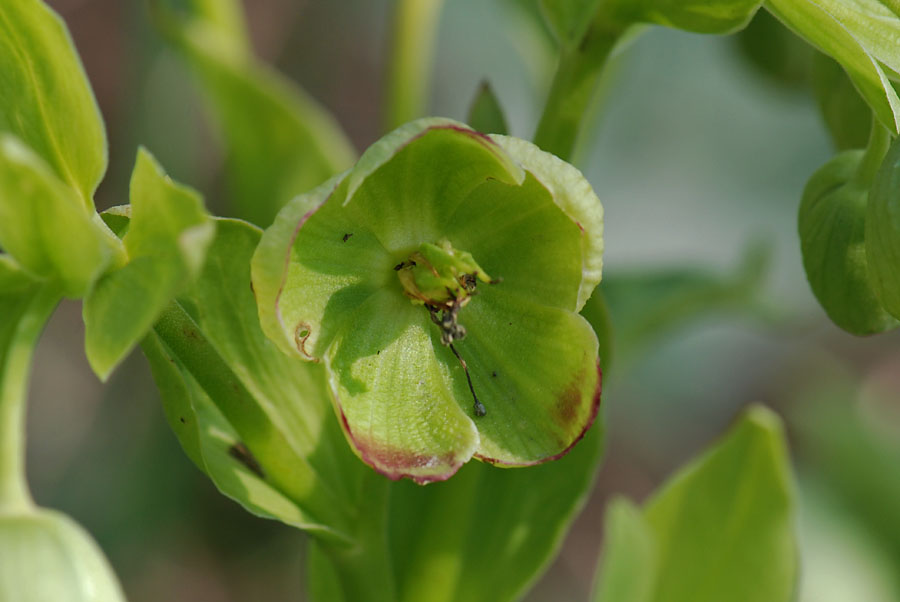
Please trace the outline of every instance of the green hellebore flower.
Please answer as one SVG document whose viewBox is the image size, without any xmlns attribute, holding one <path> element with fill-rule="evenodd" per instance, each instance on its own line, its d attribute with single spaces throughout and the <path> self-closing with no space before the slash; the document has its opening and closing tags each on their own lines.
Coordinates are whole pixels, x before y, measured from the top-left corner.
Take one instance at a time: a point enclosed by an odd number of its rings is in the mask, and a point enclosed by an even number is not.
<svg viewBox="0 0 900 602">
<path fill-rule="evenodd" d="M 14 513 L 0 513 L 0 600 L 22 602 L 123 602 L 125 598 L 114 574 L 103 554 L 91 537 L 77 524 L 68 517 L 55 511 L 40 509 Z"/>
<path fill-rule="evenodd" d="M 408 477 L 420 483 L 446 479 L 471 457 L 502 466 L 529 466 L 563 456 L 583 435 L 596 417 L 600 399 L 598 341 L 588 322 L 577 314 L 601 279 L 603 208 L 587 181 L 576 168 L 522 140 L 498 135 L 486 136 L 452 120 L 428 118 L 405 125 L 369 147 L 355 167 L 287 205 L 264 234 L 252 261 L 253 282 L 263 331 L 286 352 L 325 364 L 337 415 L 354 451 L 376 470 L 393 479 Z"/>
</svg>

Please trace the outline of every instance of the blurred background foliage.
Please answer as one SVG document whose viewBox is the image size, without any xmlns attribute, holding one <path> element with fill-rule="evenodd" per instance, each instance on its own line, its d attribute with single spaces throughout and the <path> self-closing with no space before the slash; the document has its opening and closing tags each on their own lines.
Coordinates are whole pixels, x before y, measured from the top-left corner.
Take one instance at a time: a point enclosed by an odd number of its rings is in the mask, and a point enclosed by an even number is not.
<svg viewBox="0 0 900 602">
<path fill-rule="evenodd" d="M 801 499 L 802 602 L 900 601 L 900 479 L 900 333 L 856 339 L 831 324 L 813 298 L 803 273 L 796 230 L 797 208 L 806 179 L 835 152 L 813 96 L 807 68 L 814 55 L 762 11 L 748 30 L 735 37 L 709 37 L 652 27 L 622 51 L 593 103 L 593 116 L 580 139 L 575 159 L 605 204 L 606 220 L 605 290 L 615 343 L 603 384 L 608 446 L 594 493 L 559 556 L 525 600 L 586 600 L 600 547 L 605 503 L 615 493 L 641 500 L 671 472 L 714 440 L 748 402 L 762 401 L 786 417 Z M 101 387 L 85 360 L 79 306 L 66 301 L 51 321 L 37 351 L 28 422 L 29 479 L 37 502 L 69 514 L 96 536 L 122 580 L 129 600 L 189 599 L 211 601 L 303 600 L 303 533 L 252 517 L 220 494 L 190 462 L 167 427 L 145 359 L 136 353 Z M 99 209 L 123 203 L 136 145 L 145 144 L 176 179 L 201 190 L 213 214 L 229 215 L 223 147 L 185 65 L 154 29 L 144 3 L 112 0 L 50 0 L 70 28 L 103 112 L 110 140 L 110 170 L 96 196 Z M 379 138 L 390 4 L 385 0 L 302 1 L 256 0 L 246 4 L 250 38 L 258 56 L 286 74 L 334 114 L 357 150 Z M 553 69 L 552 39 L 523 0 L 454 0 L 445 4 L 438 35 L 428 113 L 464 119 L 482 81 L 488 80 L 505 111 L 510 134 L 531 138 Z M 773 52 L 788 53 L 791 61 L 772 62 Z M 605 312 L 594 300 L 585 312 Z"/>
</svg>

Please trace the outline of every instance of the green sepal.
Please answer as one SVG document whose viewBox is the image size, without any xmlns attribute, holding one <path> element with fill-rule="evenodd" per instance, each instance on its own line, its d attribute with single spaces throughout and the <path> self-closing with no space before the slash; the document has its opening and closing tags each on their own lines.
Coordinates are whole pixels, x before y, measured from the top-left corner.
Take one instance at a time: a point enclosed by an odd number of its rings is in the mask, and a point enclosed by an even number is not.
<svg viewBox="0 0 900 602">
<path fill-rule="evenodd" d="M 869 275 L 871 284 L 885 310 L 900 320 L 900 139 L 895 139 L 872 183 L 869 195 L 865 218 L 865 250 Z"/>
<path fill-rule="evenodd" d="M 0 513 L 0 600 L 20 602 L 44 602 L 52 600 L 70 602 L 124 602 L 125 598 L 117 579 L 101 550 L 86 531 L 67 516 L 51 510 L 37 509 L 19 513 Z"/>
<path fill-rule="evenodd" d="M 781 421 L 773 412 L 759 406 L 751 408 L 721 441 L 679 471 L 645 504 L 641 512 L 620 502 L 612 504 L 608 513 L 608 535 L 594 596 L 594 602 L 789 602 L 793 599 L 799 569 L 794 521 L 795 495 Z"/>
<path fill-rule="evenodd" d="M 349 441 L 364 460 L 386 475 L 427 482 L 447 478 L 472 455 L 502 465 L 529 465 L 561 456 L 579 439 L 592 422 L 600 399 L 596 337 L 585 320 L 575 314 L 599 282 L 602 263 L 602 206 L 586 181 L 575 168 L 525 142 L 503 136 L 484 136 L 457 122 L 430 117 L 403 126 L 370 147 L 351 171 L 290 202 L 264 235 L 253 261 L 253 278 L 263 330 L 286 352 L 315 361 L 325 359 L 333 394 Z M 451 249 L 460 264 L 443 275 L 431 262 L 416 281 L 414 259 L 429 250 Z M 420 293 L 430 269 L 435 282 L 468 268 L 472 293 L 445 281 L 445 292 Z M 451 347 L 444 328 L 457 326 L 456 318 L 470 333 Z M 478 390 L 484 389 L 497 408 L 483 416 Z"/>
<path fill-rule="evenodd" d="M 468 112 L 467 121 L 470 126 L 476 130 L 484 133 L 507 134 L 508 128 L 504 112 L 494 91 L 490 84 L 485 80 L 479 86 Z"/>
<path fill-rule="evenodd" d="M 104 275 L 91 290 L 84 302 L 85 346 L 88 360 L 96 373 L 103 381 L 150 329 L 170 300 L 186 288 L 202 267 L 206 251 L 214 235 L 214 223 L 209 217 L 197 192 L 173 182 L 146 149 L 139 149 L 130 185 L 131 211 L 129 227 L 123 239 L 128 256 L 128 264 Z"/>
<path fill-rule="evenodd" d="M 46 162 L 12 134 L 0 134 L 0 244 L 25 269 L 37 278 L 57 284 L 66 296 L 76 298 L 83 296 L 96 279 L 106 270 L 116 252 L 112 237 L 99 217 L 85 209 L 76 191 L 58 178 Z"/>
<path fill-rule="evenodd" d="M 94 96 L 68 31 L 62 19 L 40 0 L 6 0 L 0 6 L 0 72 L 2 76 L 0 87 L 0 130 L 14 134 L 46 162 L 52 172 L 75 191 L 79 205 L 89 211 L 93 210 L 93 194 L 107 167 L 107 149 L 104 125 Z"/>
<path fill-rule="evenodd" d="M 844 151 L 827 163 L 812 176 L 806 186 L 800 206 L 798 224 L 804 268 L 813 292 L 828 316 L 838 327 L 857 335 L 867 335 L 882 332 L 896 327 L 898 322 L 885 311 L 871 282 L 865 239 L 867 204 L 869 192 L 867 185 L 856 178 L 864 151 Z"/>
</svg>

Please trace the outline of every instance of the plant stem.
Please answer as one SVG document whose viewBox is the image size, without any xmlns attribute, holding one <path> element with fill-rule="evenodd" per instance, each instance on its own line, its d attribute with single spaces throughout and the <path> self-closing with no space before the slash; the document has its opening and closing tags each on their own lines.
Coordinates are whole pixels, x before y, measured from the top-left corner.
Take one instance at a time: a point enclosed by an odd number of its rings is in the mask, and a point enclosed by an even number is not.
<svg viewBox="0 0 900 602">
<path fill-rule="evenodd" d="M 443 0 L 395 0 L 386 90 L 383 118 L 386 129 L 390 130 L 425 113 L 436 37 L 435 32 Z"/>
<path fill-rule="evenodd" d="M 45 288 L 34 294 L 13 328 L 7 350 L 0 349 L 0 416 L 0 511 L 21 510 L 30 508 L 34 505 L 28 488 L 25 471 L 25 413 L 28 383 L 34 350 L 41 331 L 60 298 L 56 292 Z"/>
<path fill-rule="evenodd" d="M 623 33 L 623 28 L 609 24 L 599 15 L 592 24 L 581 43 L 576 46 L 564 45 L 561 49 L 558 65 L 544 109 L 534 137 L 535 144 L 546 151 L 552 153 L 565 160 L 569 160 L 573 152 L 580 127 L 611 52 Z"/>
<path fill-rule="evenodd" d="M 388 504 L 390 496 L 390 481 L 373 471 L 367 471 L 362 483 L 360 514 L 354 523 L 358 526 L 353 545 L 311 539 L 310 544 L 318 547 L 318 552 L 329 560 L 337 579 L 330 587 L 330 598 L 337 596 L 336 587 L 345 601 L 364 600 L 375 602 L 392 602 L 398 599 L 391 560 L 391 552 L 388 539 Z"/>
<path fill-rule="evenodd" d="M 890 146 L 891 137 L 887 129 L 883 127 L 877 119 L 873 116 L 870 136 L 868 144 L 858 169 L 854 177 L 854 181 L 866 188 L 870 187 L 873 180 Z"/>
</svg>

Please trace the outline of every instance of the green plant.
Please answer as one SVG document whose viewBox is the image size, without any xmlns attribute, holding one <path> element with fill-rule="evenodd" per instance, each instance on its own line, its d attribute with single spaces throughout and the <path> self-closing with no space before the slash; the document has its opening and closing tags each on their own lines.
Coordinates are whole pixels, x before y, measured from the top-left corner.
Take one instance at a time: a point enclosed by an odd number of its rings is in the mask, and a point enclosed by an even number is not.
<svg viewBox="0 0 900 602">
<path fill-rule="evenodd" d="M 819 105 L 841 153 L 811 177 L 800 206 L 800 246 L 810 286 L 834 324 L 856 335 L 895 329 L 900 313 L 900 211 L 897 74 L 900 70 L 900 8 L 891 0 L 812 2 L 808 0 L 545 0 L 516 7 L 554 40 L 558 62 L 533 143 L 509 136 L 502 106 L 488 84 L 479 88 L 467 121 L 424 117 L 432 35 L 442 3 L 398 0 L 385 115 L 387 133 L 359 156 L 327 110 L 252 54 L 238 2 L 218 0 L 150 1 L 153 23 L 194 73 L 227 149 L 227 188 L 234 218 L 210 217 L 199 193 L 172 180 L 147 149 L 138 149 L 126 204 L 96 213 L 93 196 L 108 164 L 103 121 L 64 23 L 39 0 L 8 0 L 0 9 L 0 364 L 0 600 L 119 600 L 123 595 L 97 546 L 67 517 L 34 506 L 24 476 L 23 413 L 32 354 L 42 327 L 61 298 L 82 299 L 86 355 L 96 375 L 104 381 L 138 344 L 149 362 L 167 420 L 187 456 L 222 492 L 252 513 L 304 530 L 309 536 L 307 588 L 315 600 L 510 600 L 522 597 L 549 563 L 591 490 L 604 442 L 600 391 L 614 352 L 622 364 L 667 329 L 713 309 L 754 309 L 766 253 L 752 250 L 735 277 L 724 279 L 686 270 L 601 282 L 604 218 L 599 198 L 571 160 L 604 76 L 626 43 L 650 24 L 705 34 L 741 33 L 749 53 L 771 29 L 746 28 L 761 7 L 818 50 L 813 76 Z M 700 600 L 788 601 L 797 589 L 794 491 L 779 417 L 754 406 L 725 439 L 678 475 L 640 510 L 624 500 L 611 503 L 594 599 L 603 601 Z M 796 38 L 776 24 L 783 54 L 754 61 L 785 82 Z M 859 123 L 872 124 L 865 150 L 860 147 Z"/>
</svg>

